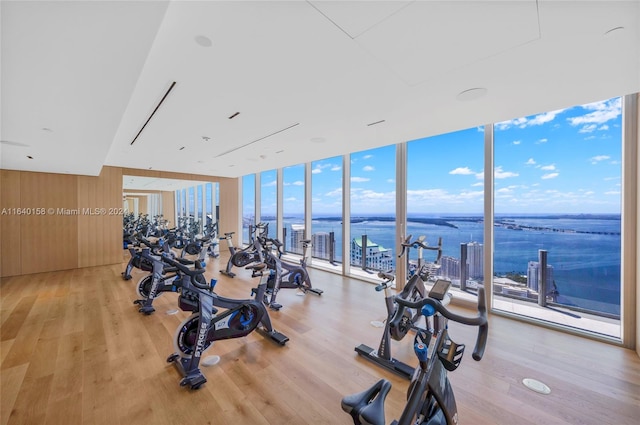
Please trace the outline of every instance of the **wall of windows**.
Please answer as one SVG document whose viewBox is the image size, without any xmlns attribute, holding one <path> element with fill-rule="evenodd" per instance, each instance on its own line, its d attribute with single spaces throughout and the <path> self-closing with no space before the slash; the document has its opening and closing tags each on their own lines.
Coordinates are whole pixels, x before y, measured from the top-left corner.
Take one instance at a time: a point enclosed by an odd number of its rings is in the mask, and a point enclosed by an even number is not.
<svg viewBox="0 0 640 425">
<path fill-rule="evenodd" d="M 256 211 L 255 198 L 256 194 L 255 185 L 255 174 L 243 176 L 242 183 L 242 237 L 241 239 L 244 244 L 249 244 L 249 228 L 257 223 L 255 215 Z"/>
<path fill-rule="evenodd" d="M 407 219 L 405 237 L 411 236 L 411 242 L 420 239 L 430 247 L 441 247 L 441 257 L 438 262 L 438 251 L 422 250 L 423 262 L 438 263 L 431 277 L 442 277 L 450 280 L 455 287 L 464 289 L 471 288 L 483 283 L 484 272 L 482 251 L 484 235 L 483 229 L 484 215 L 484 176 L 483 172 L 484 128 L 474 128 L 407 142 Z M 418 268 L 420 250 L 415 248 L 410 251 L 409 276 Z M 461 261 L 465 264 L 463 282 L 461 287 Z"/>
<path fill-rule="evenodd" d="M 312 257 L 335 265 L 343 262 L 342 247 L 343 238 L 342 221 L 343 207 L 342 203 L 343 189 L 343 158 L 339 156 L 317 161 L 311 163 L 311 194 L 312 242 Z"/>
<path fill-rule="evenodd" d="M 313 243 L 312 265 L 347 262 L 341 269 L 352 276 L 375 280 L 374 269 L 395 269 L 402 237 L 421 238 L 431 249 L 441 242 L 442 254 L 431 276 L 451 279 L 457 299 L 474 299 L 478 285 L 491 285 L 491 310 L 598 335 L 605 339 L 620 340 L 624 311 L 622 297 L 625 285 L 635 291 L 633 276 L 621 274 L 624 262 L 638 259 L 624 255 L 623 185 L 636 175 L 622 172 L 623 148 L 639 141 L 636 132 L 624 141 L 622 99 L 616 98 L 507 121 L 322 160 L 283 169 L 280 225 L 292 233 L 294 223 L 304 227 L 305 217 L 310 220 Z M 258 207 L 264 218 L 278 219 L 276 170 L 260 173 L 262 204 Z M 310 177 L 311 211 L 305 211 L 302 204 L 305 168 Z M 368 273 L 362 273 L 364 253 L 391 263 L 364 263 Z M 418 251 L 414 249 L 409 257 L 409 274 L 416 270 Z M 424 262 L 437 260 L 436 250 L 422 251 Z M 403 211 L 395 206 L 406 205 L 406 219 L 395 215 Z M 406 183 L 406 189 L 396 193 L 396 181 L 400 189 Z M 342 182 L 345 169 L 349 182 Z M 344 197 L 346 187 L 350 196 Z"/>
<path fill-rule="evenodd" d="M 494 125 L 495 193 L 494 275 L 493 288 L 495 308 L 518 312 L 528 316 L 548 318 L 549 309 L 571 317 L 566 322 L 579 328 L 584 321 L 588 324 L 593 314 L 612 319 L 599 324 L 600 331 L 608 335 L 620 336 L 621 246 L 622 109 L 620 97 L 586 105 L 572 107 L 500 123 Z"/>
<path fill-rule="evenodd" d="M 307 238 L 305 228 L 305 168 L 304 164 L 283 168 L 283 183 L 282 187 L 283 195 L 283 235 L 284 251 L 298 254 L 304 253 L 301 241 Z"/>
<path fill-rule="evenodd" d="M 396 249 L 396 237 L 395 148 L 395 144 L 384 147 L 350 154 L 350 209 L 351 213 L 350 224 L 350 263 L 353 267 L 368 271 L 376 270 L 381 271 L 390 271 L 395 269 Z"/>
<path fill-rule="evenodd" d="M 276 221 L 277 213 L 277 170 L 263 171 L 260 176 L 260 189 L 261 193 L 260 198 L 260 222 L 264 222 L 268 224 L 268 237 L 272 238 L 276 238 L 277 232 L 277 225 Z"/>
</svg>

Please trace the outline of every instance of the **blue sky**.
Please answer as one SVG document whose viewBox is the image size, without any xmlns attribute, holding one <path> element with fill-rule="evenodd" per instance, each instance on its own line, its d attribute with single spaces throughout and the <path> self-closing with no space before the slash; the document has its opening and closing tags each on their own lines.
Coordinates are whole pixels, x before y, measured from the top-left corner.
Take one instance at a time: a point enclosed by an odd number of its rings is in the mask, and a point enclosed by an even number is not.
<svg viewBox="0 0 640 425">
<path fill-rule="evenodd" d="M 619 213 L 621 186 L 621 98 L 607 100 L 506 121 L 495 125 L 494 142 L 495 213 Z M 408 142 L 407 189 L 408 214 L 414 214 L 483 213 L 484 136 L 483 128 L 474 128 Z M 395 145 L 351 154 L 351 210 L 353 215 L 372 214 L 393 214 L 395 210 Z M 342 157 L 336 157 L 312 162 L 313 195 L 313 215 L 339 215 L 341 211 L 342 181 Z M 304 201 L 304 167 L 299 165 L 284 169 L 284 215 L 302 213 Z M 275 213 L 276 171 L 266 171 L 261 176 L 263 214 Z"/>
</svg>

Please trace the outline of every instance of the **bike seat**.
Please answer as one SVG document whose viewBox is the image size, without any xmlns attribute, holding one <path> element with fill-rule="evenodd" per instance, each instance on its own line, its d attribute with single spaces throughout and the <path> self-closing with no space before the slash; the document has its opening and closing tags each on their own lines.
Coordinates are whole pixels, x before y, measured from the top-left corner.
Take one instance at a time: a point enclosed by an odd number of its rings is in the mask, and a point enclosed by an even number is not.
<svg viewBox="0 0 640 425">
<path fill-rule="evenodd" d="M 379 278 L 387 280 L 391 281 L 395 279 L 395 275 L 394 274 L 381 271 L 377 273 Z"/>
<path fill-rule="evenodd" d="M 342 409 L 347 413 L 351 415 L 355 423 L 361 423 L 364 425 L 385 425 L 384 403 L 387 395 L 391 388 L 391 384 L 387 379 L 382 379 L 368 389 L 364 391 L 344 397 L 341 403 Z"/>
<path fill-rule="evenodd" d="M 265 269 L 268 266 L 264 263 L 254 263 L 245 267 L 245 269 L 250 270 L 251 270 L 255 273 L 259 272 Z"/>
</svg>

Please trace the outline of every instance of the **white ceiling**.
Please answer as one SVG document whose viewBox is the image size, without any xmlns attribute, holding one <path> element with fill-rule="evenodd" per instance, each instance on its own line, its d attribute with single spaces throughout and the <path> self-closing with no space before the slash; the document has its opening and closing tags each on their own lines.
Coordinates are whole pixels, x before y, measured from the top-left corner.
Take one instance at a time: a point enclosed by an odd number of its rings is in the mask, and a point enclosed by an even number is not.
<svg viewBox="0 0 640 425">
<path fill-rule="evenodd" d="M 1 25 L 1 90 L 0 167 L 6 169 L 97 175 L 105 165 L 232 177 L 537 113 L 640 91 L 640 0 L 571 1 L 533 0 L 491 1 L 108 1 L 4 1 L 0 2 Z M 486 95 L 475 100 L 459 101 L 456 95 L 470 88 L 486 88 Z M 135 142 L 130 144 L 174 81 L 175 85 Z M 209 39 L 211 46 L 198 44 Z"/>
</svg>

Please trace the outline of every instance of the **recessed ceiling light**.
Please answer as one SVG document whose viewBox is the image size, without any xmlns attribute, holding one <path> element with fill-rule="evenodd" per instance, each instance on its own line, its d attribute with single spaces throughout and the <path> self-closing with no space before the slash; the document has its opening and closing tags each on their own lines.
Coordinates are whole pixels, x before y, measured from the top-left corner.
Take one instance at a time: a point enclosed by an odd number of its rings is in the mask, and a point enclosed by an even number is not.
<svg viewBox="0 0 640 425">
<path fill-rule="evenodd" d="M 457 100 L 462 101 L 469 101 L 481 98 L 481 97 L 485 96 L 488 90 L 485 88 L 472 88 L 463 91 L 459 93 L 456 97 Z"/>
<path fill-rule="evenodd" d="M 29 155 L 27 155 L 28 160 L 29 159 L 33 159 L 33 157 Z"/>
<path fill-rule="evenodd" d="M 603 34 L 604 36 L 608 36 L 613 34 L 615 33 L 619 33 L 624 30 L 624 28 L 623 26 L 619 26 L 610 29 Z"/>
<path fill-rule="evenodd" d="M 314 143 L 323 143 L 327 140 L 325 138 L 321 137 L 315 137 L 310 139 L 310 141 Z"/>
<path fill-rule="evenodd" d="M 229 167 L 233 167 L 236 165 L 232 164 L 230 165 L 229 166 Z"/>
<path fill-rule="evenodd" d="M 43 131 L 48 132 L 52 132 L 54 131 L 50 128 L 44 127 L 40 129 Z"/>
<path fill-rule="evenodd" d="M 203 47 L 211 47 L 212 45 L 212 40 L 207 37 L 202 35 L 199 35 L 195 37 L 195 40 L 197 44 Z"/>
<path fill-rule="evenodd" d="M 202 136 L 202 139 L 206 142 L 208 142 L 211 138 L 207 136 Z"/>
<path fill-rule="evenodd" d="M 179 148 L 180 152 L 181 151 L 185 149 L 184 145 L 183 147 Z"/>
<path fill-rule="evenodd" d="M 201 160 L 200 160 L 199 160 L 196 162 L 201 164 L 205 162 Z"/>
<path fill-rule="evenodd" d="M 277 154 L 284 152 L 284 150 L 280 150 L 278 151 L 274 152 Z"/>
<path fill-rule="evenodd" d="M 376 125 L 382 123 L 386 122 L 384 121 L 386 120 L 381 120 L 367 124 L 367 126 L 371 126 Z"/>
</svg>

